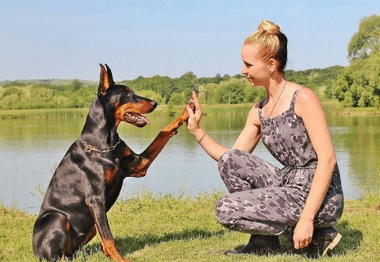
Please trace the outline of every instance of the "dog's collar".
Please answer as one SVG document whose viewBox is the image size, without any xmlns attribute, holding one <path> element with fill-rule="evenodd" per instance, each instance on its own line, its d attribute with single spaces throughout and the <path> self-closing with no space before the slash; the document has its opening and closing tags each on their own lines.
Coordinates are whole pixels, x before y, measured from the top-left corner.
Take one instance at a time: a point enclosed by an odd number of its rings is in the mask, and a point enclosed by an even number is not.
<svg viewBox="0 0 380 262">
<path fill-rule="evenodd" d="M 84 141 L 82 137 L 80 137 L 80 141 L 82 142 L 85 147 L 84 149 L 86 153 L 91 154 L 93 150 L 94 151 L 97 152 L 101 154 L 111 152 L 115 149 L 120 142 L 120 136 L 118 142 L 114 145 L 109 147 L 105 150 L 100 150 L 88 144 Z"/>
</svg>

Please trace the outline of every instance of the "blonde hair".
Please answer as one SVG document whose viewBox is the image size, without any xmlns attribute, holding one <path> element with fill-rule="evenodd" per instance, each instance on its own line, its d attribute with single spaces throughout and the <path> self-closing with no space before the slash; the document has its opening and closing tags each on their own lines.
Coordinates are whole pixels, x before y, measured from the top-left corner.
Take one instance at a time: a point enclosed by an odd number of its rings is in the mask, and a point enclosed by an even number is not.
<svg viewBox="0 0 380 262">
<path fill-rule="evenodd" d="M 256 31 L 249 36 L 247 38 L 244 42 L 244 44 L 260 44 L 262 53 L 262 58 L 267 61 L 272 58 L 277 60 L 279 62 L 278 71 L 283 73 L 287 60 L 287 39 L 285 35 L 280 31 L 280 27 L 272 22 L 268 20 L 264 19 L 258 27 Z"/>
</svg>

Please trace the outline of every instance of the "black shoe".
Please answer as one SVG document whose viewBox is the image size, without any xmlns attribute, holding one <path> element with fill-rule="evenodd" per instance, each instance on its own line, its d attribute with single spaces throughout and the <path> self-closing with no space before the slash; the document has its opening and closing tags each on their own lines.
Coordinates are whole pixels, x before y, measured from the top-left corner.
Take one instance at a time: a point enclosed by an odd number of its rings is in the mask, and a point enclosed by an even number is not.
<svg viewBox="0 0 380 262">
<path fill-rule="evenodd" d="M 338 245 L 342 237 L 342 235 L 334 228 L 331 227 L 327 228 L 323 228 L 315 229 L 312 242 L 308 247 L 307 256 L 311 258 L 317 258 L 321 256 L 330 255 L 331 255 L 331 251 Z"/>
<path fill-rule="evenodd" d="M 254 235 L 251 235 L 249 242 L 247 245 L 240 249 L 231 251 L 227 251 L 223 254 L 227 255 L 246 254 L 256 254 L 263 255 L 280 251 L 281 247 L 278 236 L 255 235 Z"/>
</svg>

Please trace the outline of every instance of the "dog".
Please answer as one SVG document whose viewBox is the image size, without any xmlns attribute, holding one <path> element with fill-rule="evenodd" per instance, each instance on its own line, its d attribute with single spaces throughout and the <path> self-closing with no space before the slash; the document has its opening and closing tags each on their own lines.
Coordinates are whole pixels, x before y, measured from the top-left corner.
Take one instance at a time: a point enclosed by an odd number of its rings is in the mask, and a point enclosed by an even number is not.
<svg viewBox="0 0 380 262">
<path fill-rule="evenodd" d="M 107 218 L 107 213 L 119 196 L 124 178 L 129 177 L 145 177 L 148 168 L 172 136 L 176 134 L 179 127 L 186 122 L 189 116 L 186 108 L 177 119 L 162 130 L 148 147 L 140 155 L 133 152 L 121 138 L 117 132 L 117 128 L 122 121 L 141 128 L 150 122 L 144 115 L 153 111 L 157 105 L 155 101 L 136 95 L 130 87 L 115 84 L 110 67 L 100 64 L 100 78 L 97 96 L 90 107 L 88 115 L 80 137 L 70 147 L 55 171 L 49 185 L 33 230 L 33 248 L 35 256 L 41 259 L 53 260 L 69 258 L 73 258 L 75 252 L 81 248 L 99 232 L 104 253 L 112 260 L 125 261 L 117 249 Z M 188 104 L 194 109 L 193 103 Z"/>
</svg>

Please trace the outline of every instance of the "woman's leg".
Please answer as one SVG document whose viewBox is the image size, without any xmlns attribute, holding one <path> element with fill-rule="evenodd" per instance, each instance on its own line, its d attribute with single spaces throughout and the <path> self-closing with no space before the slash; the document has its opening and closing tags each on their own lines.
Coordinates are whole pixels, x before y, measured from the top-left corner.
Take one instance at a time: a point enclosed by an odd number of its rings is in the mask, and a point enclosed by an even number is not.
<svg viewBox="0 0 380 262">
<path fill-rule="evenodd" d="M 280 187 L 279 186 L 283 179 L 283 173 L 280 169 L 257 157 L 251 154 L 236 149 L 227 151 L 219 160 L 219 170 L 222 178 L 227 188 L 231 194 L 225 196 L 216 202 L 216 217 L 221 224 L 228 228 L 253 234 L 270 235 L 278 235 L 285 231 L 289 226 L 294 226 L 298 220 L 304 204 L 303 195 L 298 194 L 296 189 Z"/>
<path fill-rule="evenodd" d="M 269 188 L 261 188 L 232 193 L 223 197 L 216 202 L 216 218 L 222 225 L 233 230 L 241 231 L 253 234 L 264 235 L 278 235 L 282 233 L 290 227 L 294 227 L 299 219 L 300 214 L 303 208 L 303 201 L 300 199 L 295 191 L 288 188 L 276 187 Z"/>
<path fill-rule="evenodd" d="M 219 161 L 219 169 L 223 180 L 231 194 L 224 197 L 219 200 L 216 205 L 216 215 L 219 222 L 223 225 L 228 228 L 253 234 L 251 238 L 261 241 L 258 237 L 265 235 L 273 236 L 281 234 L 285 231 L 290 233 L 298 221 L 304 205 L 305 197 L 305 192 L 300 191 L 300 188 L 284 187 L 279 187 L 283 177 L 281 170 L 260 159 L 253 155 L 237 150 L 230 150 L 223 155 Z M 339 176 L 334 175 L 332 184 L 320 211 L 317 215 L 316 220 L 316 227 L 327 227 L 335 224 L 343 209 L 343 195 L 339 181 Z M 256 241 L 251 241 L 248 245 L 241 250 L 244 253 L 252 251 L 252 244 Z M 301 188 L 309 188 L 307 178 L 299 177 L 305 185 Z M 321 243 L 323 244 L 335 242 L 329 240 Z M 335 236 L 334 234 L 327 234 L 330 238 L 330 235 Z M 235 253 L 241 253 L 238 249 Z"/>
<path fill-rule="evenodd" d="M 227 188 L 230 193 L 258 188 L 278 186 L 282 179 L 282 174 L 278 168 L 252 154 L 234 149 L 228 151 L 220 157 L 218 164 L 220 174 Z"/>
</svg>

